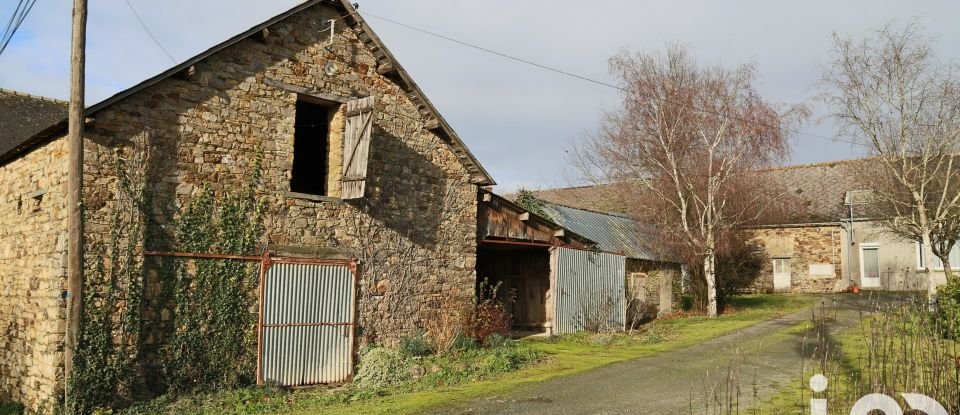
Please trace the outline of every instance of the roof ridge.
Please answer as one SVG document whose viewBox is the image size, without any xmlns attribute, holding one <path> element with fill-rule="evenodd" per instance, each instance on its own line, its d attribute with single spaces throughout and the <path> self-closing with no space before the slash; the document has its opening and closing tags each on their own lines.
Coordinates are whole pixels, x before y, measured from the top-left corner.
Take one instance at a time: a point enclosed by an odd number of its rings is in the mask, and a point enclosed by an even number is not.
<svg viewBox="0 0 960 415">
<path fill-rule="evenodd" d="M 26 92 L 0 87 L 0 93 L 6 93 L 14 95 L 27 97 L 44 101 L 54 102 L 57 103 L 68 104 L 68 101 L 49 97 L 39 95 L 31 94 Z"/>
<path fill-rule="evenodd" d="M 869 156 L 860 158 L 816 162 L 791 165 L 777 166 L 758 169 L 753 171 L 758 172 L 778 171 L 796 169 L 825 166 L 834 165 L 846 165 L 873 159 L 877 156 Z"/>
<path fill-rule="evenodd" d="M 636 219 L 629 216 L 625 214 L 616 213 L 612 212 L 606 212 L 595 210 L 582 208 L 560 203 L 553 202 L 537 198 L 541 203 L 559 206 L 567 208 L 608 216 L 616 217 L 633 220 L 639 223 Z"/>
</svg>

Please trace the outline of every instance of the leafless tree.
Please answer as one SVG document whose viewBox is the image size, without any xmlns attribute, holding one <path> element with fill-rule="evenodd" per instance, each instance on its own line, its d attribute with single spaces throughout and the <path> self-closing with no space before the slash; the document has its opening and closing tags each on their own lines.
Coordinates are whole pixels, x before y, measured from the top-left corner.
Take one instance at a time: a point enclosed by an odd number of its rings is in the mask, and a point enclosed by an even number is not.
<svg viewBox="0 0 960 415">
<path fill-rule="evenodd" d="M 931 39 L 921 33 L 921 27 L 915 22 L 901 27 L 891 23 L 871 35 L 857 41 L 835 35 L 833 56 L 824 76 L 824 85 L 829 88 L 824 96 L 846 136 L 865 145 L 875 157 L 881 171 L 873 178 L 872 204 L 886 214 L 879 218 L 892 233 L 921 243 L 929 280 L 928 296 L 932 302 L 936 297 L 937 280 L 929 268 L 935 254 L 949 267 L 949 251 L 957 235 L 950 230 L 955 227 L 960 207 L 960 179 L 957 153 L 960 148 L 960 81 L 955 64 L 938 61 L 931 48 Z"/>
<path fill-rule="evenodd" d="M 745 65 L 730 69 L 719 66 L 701 66 L 681 47 L 675 46 L 660 54 L 619 54 L 610 60 L 611 71 L 623 84 L 624 94 L 622 106 L 617 110 L 607 114 L 599 132 L 578 149 L 575 161 L 588 179 L 597 182 L 629 184 L 636 188 L 636 199 L 631 204 L 642 219 L 656 223 L 676 245 L 702 263 L 707 287 L 707 313 L 714 317 L 717 313 L 715 264 L 720 235 L 754 219 L 758 212 L 762 192 L 752 192 L 747 172 L 778 162 L 788 151 L 786 116 L 761 98 L 754 85 L 757 75 L 754 66 Z"/>
</svg>

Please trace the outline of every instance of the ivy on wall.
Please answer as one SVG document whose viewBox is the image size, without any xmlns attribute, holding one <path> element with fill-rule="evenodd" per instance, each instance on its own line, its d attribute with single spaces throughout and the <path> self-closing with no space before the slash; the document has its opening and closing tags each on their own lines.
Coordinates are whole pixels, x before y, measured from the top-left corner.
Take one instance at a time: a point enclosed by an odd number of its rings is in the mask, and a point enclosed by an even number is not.
<svg viewBox="0 0 960 415">
<path fill-rule="evenodd" d="M 549 214 L 546 213 L 543 202 L 530 191 L 523 188 L 518 189 L 515 203 L 524 209 L 548 220 L 552 220 Z"/>
<path fill-rule="evenodd" d="M 108 240 L 88 243 L 87 266 L 83 300 L 84 308 L 71 381 L 68 387 L 67 413 L 86 414 L 97 408 L 121 405 L 161 392 L 181 392 L 235 387 L 251 384 L 255 379 L 258 263 L 231 260 L 207 259 L 152 258 L 144 262 L 144 246 L 161 246 L 184 252 L 253 255 L 263 232 L 262 220 L 264 205 L 256 200 L 255 190 L 260 184 L 261 157 L 258 149 L 246 189 L 217 195 L 206 185 L 173 215 L 169 236 L 157 228 L 145 174 L 136 174 L 139 166 L 130 166 L 117 154 L 114 165 L 117 183 Z M 157 290 L 146 290 L 151 283 L 159 285 Z"/>
</svg>

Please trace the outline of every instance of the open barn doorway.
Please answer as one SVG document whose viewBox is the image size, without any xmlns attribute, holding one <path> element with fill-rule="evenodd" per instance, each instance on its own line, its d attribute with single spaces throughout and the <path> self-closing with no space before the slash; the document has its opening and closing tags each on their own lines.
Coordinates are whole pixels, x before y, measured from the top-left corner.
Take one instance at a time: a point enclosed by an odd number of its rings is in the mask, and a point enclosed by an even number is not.
<svg viewBox="0 0 960 415">
<path fill-rule="evenodd" d="M 548 307 L 550 303 L 550 254 L 547 247 L 537 246 L 489 244 L 479 246 L 477 266 L 478 287 L 485 281 L 493 286 L 499 284 L 498 298 L 505 299 L 512 297 L 511 308 L 513 330 L 521 334 L 549 333 Z"/>
</svg>

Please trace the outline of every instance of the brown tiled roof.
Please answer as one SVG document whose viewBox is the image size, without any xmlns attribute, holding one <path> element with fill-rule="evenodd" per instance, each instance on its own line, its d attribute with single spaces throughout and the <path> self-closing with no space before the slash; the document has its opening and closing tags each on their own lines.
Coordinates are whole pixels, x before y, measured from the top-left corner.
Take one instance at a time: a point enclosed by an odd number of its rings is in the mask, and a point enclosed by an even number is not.
<svg viewBox="0 0 960 415">
<path fill-rule="evenodd" d="M 46 128 L 66 118 L 68 106 L 67 102 L 4 89 L 0 89 L 0 157 L 13 151 L 25 143 L 34 135 Z"/>
</svg>

